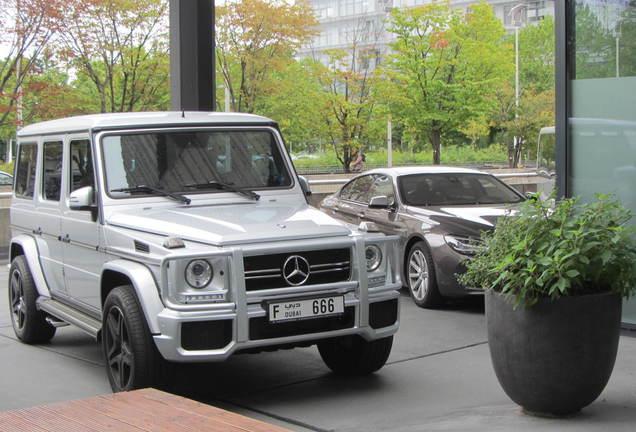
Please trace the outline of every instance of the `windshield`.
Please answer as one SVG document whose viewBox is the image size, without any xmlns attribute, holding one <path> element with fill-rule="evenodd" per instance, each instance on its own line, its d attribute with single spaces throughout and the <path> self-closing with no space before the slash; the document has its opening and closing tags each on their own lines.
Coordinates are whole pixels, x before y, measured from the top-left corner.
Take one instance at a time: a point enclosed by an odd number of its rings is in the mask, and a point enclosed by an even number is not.
<svg viewBox="0 0 636 432">
<path fill-rule="evenodd" d="M 417 174 L 398 177 L 398 183 L 401 195 L 405 204 L 415 206 L 467 205 L 517 203 L 525 199 L 512 190 L 506 185 L 492 176 L 486 174 L 446 173 L 443 174 Z"/>
<path fill-rule="evenodd" d="M 114 197 L 128 197 L 132 195 L 155 195 L 148 188 L 144 190 L 138 186 L 145 186 L 169 192 L 206 193 L 228 192 L 222 189 L 211 188 L 194 191 L 185 185 L 219 182 L 243 189 L 258 189 L 290 187 L 292 183 L 291 178 L 273 135 L 270 131 L 226 131 L 205 131 L 138 133 L 107 136 L 103 138 L 103 155 L 108 193 Z"/>
</svg>

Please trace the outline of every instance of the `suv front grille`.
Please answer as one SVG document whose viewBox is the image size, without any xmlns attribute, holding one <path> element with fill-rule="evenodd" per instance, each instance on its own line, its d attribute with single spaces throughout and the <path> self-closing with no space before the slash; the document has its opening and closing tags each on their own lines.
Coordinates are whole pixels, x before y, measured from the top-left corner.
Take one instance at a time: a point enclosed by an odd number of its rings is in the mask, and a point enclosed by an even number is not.
<svg viewBox="0 0 636 432">
<path fill-rule="evenodd" d="M 288 258 L 294 256 L 303 257 L 309 265 L 309 275 L 306 281 L 299 285 L 309 285 L 342 282 L 350 280 L 350 269 L 351 253 L 349 248 L 291 252 L 269 255 L 248 256 L 244 258 L 245 281 L 246 291 L 252 291 L 295 286 L 287 282 L 283 276 L 283 268 Z"/>
</svg>

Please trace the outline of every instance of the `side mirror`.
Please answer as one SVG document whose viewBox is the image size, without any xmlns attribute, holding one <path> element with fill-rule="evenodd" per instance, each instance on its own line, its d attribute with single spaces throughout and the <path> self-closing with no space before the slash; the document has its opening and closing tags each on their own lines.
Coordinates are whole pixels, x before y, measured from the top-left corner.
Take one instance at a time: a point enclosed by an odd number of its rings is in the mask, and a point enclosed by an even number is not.
<svg viewBox="0 0 636 432">
<path fill-rule="evenodd" d="M 69 199 L 69 208 L 72 210 L 94 210 L 94 191 L 92 186 L 85 186 L 74 191 L 70 194 Z"/>
<path fill-rule="evenodd" d="M 536 192 L 526 192 L 526 194 L 525 195 L 528 200 L 533 201 L 537 201 L 539 198 L 539 194 Z"/>
<path fill-rule="evenodd" d="M 369 203 L 368 208 L 373 209 L 385 209 L 390 207 L 390 205 L 389 200 L 387 196 L 376 196 L 372 198 L 371 199 Z"/>
<path fill-rule="evenodd" d="M 308 180 L 304 177 L 302 176 L 298 176 L 299 180 L 300 186 L 304 194 L 304 195 L 308 197 L 312 195 L 312 194 Z"/>
</svg>

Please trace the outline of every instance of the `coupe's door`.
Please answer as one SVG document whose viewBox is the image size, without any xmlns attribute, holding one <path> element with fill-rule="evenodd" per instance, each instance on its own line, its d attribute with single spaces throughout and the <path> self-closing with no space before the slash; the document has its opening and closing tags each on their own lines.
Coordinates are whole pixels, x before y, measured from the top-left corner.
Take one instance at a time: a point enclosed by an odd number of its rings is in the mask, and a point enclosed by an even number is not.
<svg viewBox="0 0 636 432">
<path fill-rule="evenodd" d="M 393 182 L 393 179 L 389 176 L 381 174 L 375 174 L 369 190 L 369 198 L 381 196 L 386 196 L 390 204 L 390 208 L 366 208 L 364 212 L 365 215 L 364 220 L 374 222 L 380 229 L 384 233 L 388 235 L 402 235 L 406 232 L 401 225 Z"/>
<path fill-rule="evenodd" d="M 69 158 L 67 158 L 65 174 L 68 183 L 66 203 L 63 207 L 62 224 L 62 241 L 64 245 L 64 263 L 67 292 L 73 300 L 98 311 L 100 307 L 100 294 L 99 285 L 101 269 L 104 261 L 104 254 L 99 251 L 99 238 L 101 230 L 93 212 L 89 210 L 72 210 L 68 207 L 68 194 L 82 187 L 89 186 L 95 187 L 95 181 L 90 141 L 86 138 L 70 140 L 69 151 Z"/>
<path fill-rule="evenodd" d="M 363 217 L 369 198 L 369 190 L 373 180 L 373 175 L 365 175 L 355 179 L 343 187 L 339 196 L 339 200 L 335 206 L 334 211 L 337 217 L 350 223 L 358 225 Z"/>
</svg>

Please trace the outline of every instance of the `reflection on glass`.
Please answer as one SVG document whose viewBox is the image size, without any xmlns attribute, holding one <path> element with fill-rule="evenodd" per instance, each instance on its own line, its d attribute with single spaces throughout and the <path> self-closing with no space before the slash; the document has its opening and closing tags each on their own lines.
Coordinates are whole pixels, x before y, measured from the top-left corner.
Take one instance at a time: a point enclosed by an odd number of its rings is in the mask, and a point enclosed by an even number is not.
<svg viewBox="0 0 636 432">
<path fill-rule="evenodd" d="M 571 3 L 573 22 L 568 30 L 568 39 L 571 70 L 570 75 L 570 107 L 571 117 L 569 121 L 570 163 L 569 182 L 572 194 L 588 198 L 597 193 L 613 193 L 628 207 L 636 211 L 636 117 L 636 0 L 578 0 Z M 623 318 L 624 322 L 636 325 L 636 301 L 625 302 Z"/>
<path fill-rule="evenodd" d="M 127 197 L 133 194 L 149 194 L 148 191 L 114 191 L 118 189 L 134 188 L 142 185 L 173 192 L 194 192 L 190 185 L 204 185 L 210 182 L 224 183 L 238 188 L 257 189 L 287 187 L 291 186 L 291 178 L 276 141 L 272 133 L 268 131 L 218 131 L 141 133 L 105 136 L 102 142 L 108 191 L 119 197 Z M 223 191 L 212 187 L 199 191 L 212 192 Z"/>
</svg>

